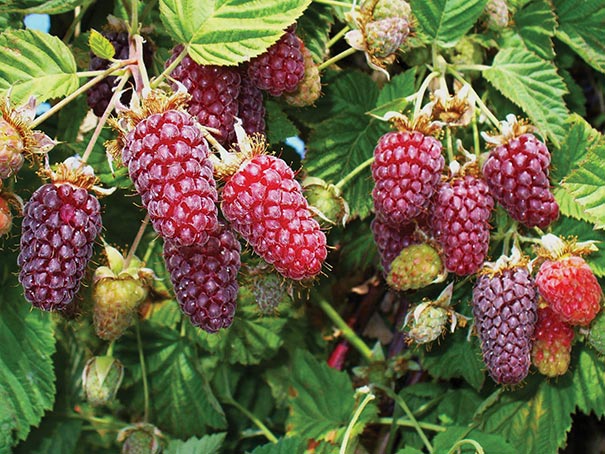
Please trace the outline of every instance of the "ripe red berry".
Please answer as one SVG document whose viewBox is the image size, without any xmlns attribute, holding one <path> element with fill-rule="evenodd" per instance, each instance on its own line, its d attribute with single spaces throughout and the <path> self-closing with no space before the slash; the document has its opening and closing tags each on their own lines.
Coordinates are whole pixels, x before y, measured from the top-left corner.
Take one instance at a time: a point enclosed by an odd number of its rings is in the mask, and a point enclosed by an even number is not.
<svg viewBox="0 0 605 454">
<path fill-rule="evenodd" d="M 551 377 L 562 375 L 567 371 L 570 363 L 572 343 L 574 336 L 573 327 L 562 321 L 558 314 L 557 314 L 548 307 L 538 308 L 538 321 L 535 328 L 534 341 L 532 352 L 532 362 L 542 374 Z"/>
<path fill-rule="evenodd" d="M 46 310 L 61 310 L 72 301 L 79 287 L 92 253 L 94 241 L 101 229 L 100 206 L 98 200 L 85 189 L 66 183 L 57 184 L 49 183 L 37 189 L 25 205 L 18 263 L 20 268 L 19 280 L 24 289 L 26 299 L 36 307 Z"/>
<path fill-rule="evenodd" d="M 215 231 L 211 233 L 206 243 L 189 246 L 181 246 L 171 240 L 166 240 L 164 244 L 164 258 L 167 266 L 177 299 L 182 310 L 190 319 L 193 325 L 197 326 L 210 333 L 229 327 L 232 323 L 235 311 L 238 288 L 237 275 L 240 268 L 240 245 L 232 231 L 221 223 Z"/>
<path fill-rule="evenodd" d="M 190 114 L 197 117 L 201 124 L 219 130 L 221 135 L 216 140 L 225 145 L 230 145 L 235 137 L 233 129 L 234 117 L 238 115 L 238 98 L 240 94 L 241 80 L 240 74 L 235 68 L 223 66 L 200 65 L 187 56 L 181 62 L 171 73 L 171 77 L 183 84 L 191 96 L 187 109 Z M 177 46 L 174 50 L 171 58 L 165 64 L 170 64 L 182 50 L 182 46 Z"/>
<path fill-rule="evenodd" d="M 375 186 L 372 193 L 376 212 L 385 222 L 394 226 L 401 226 L 413 220 L 426 208 L 440 180 L 440 175 L 445 162 L 441 153 L 442 147 L 441 142 L 434 138 L 417 131 L 409 132 L 389 132 L 381 137 L 374 151 L 375 160 L 372 164 L 372 175 L 375 182 Z"/>
<path fill-rule="evenodd" d="M 247 134 L 260 133 L 265 134 L 265 108 L 263 102 L 263 96 L 262 91 L 258 88 L 248 79 L 247 75 L 243 75 L 241 82 L 241 90 L 238 98 L 239 112 L 238 116 L 242 121 L 242 125 Z"/>
<path fill-rule="evenodd" d="M 486 259 L 489 246 L 489 221 L 494 203 L 487 186 L 483 180 L 471 175 L 467 175 L 441 184 L 435 196 L 432 207 L 432 227 L 436 239 L 442 247 L 445 258 L 445 265 L 447 270 L 461 276 L 465 276 L 477 272 Z"/>
<path fill-rule="evenodd" d="M 491 273 L 481 274 L 473 287 L 473 312 L 477 331 L 480 339 L 484 361 L 491 376 L 498 384 L 517 384 L 526 377 L 531 363 L 530 355 L 537 316 L 537 294 L 534 283 L 527 268 L 515 266 Z"/>
<path fill-rule="evenodd" d="M 560 316 L 563 321 L 572 325 L 586 326 L 595 318 L 601 307 L 603 292 L 594 274 L 583 258 L 571 255 L 557 260 L 547 260 L 541 266 L 536 276 L 536 281 L 540 294 L 549 305 L 552 310 Z"/>
<path fill-rule="evenodd" d="M 256 253 L 285 277 L 298 280 L 314 277 L 319 273 L 327 254 L 326 238 L 318 223 L 313 217 L 299 183 L 295 180 L 293 171 L 282 159 L 269 155 L 262 154 L 245 161 L 236 173 L 227 180 L 222 193 L 222 211 L 233 227 L 253 248 Z"/>
<path fill-rule="evenodd" d="M 217 227 L 217 194 L 212 165 L 208 158 L 208 145 L 194 119 L 187 113 L 175 110 L 170 110 L 165 112 L 153 114 L 138 123 L 134 129 L 127 134 L 122 152 L 122 160 L 128 167 L 129 173 L 137 191 L 141 194 L 143 206 L 148 210 L 154 229 L 165 239 L 172 239 L 182 245 L 190 245 L 205 242 L 208 233 Z"/>
<path fill-rule="evenodd" d="M 284 92 L 291 92 L 295 90 L 303 78 L 305 70 L 303 54 L 302 54 L 300 41 L 295 34 L 295 27 L 290 27 L 278 41 L 274 44 L 264 53 L 252 59 L 248 66 L 248 77 L 259 89 L 267 91 L 274 96 L 279 96 Z"/>
<path fill-rule="evenodd" d="M 386 276 L 389 273 L 391 264 L 404 248 L 414 243 L 414 235 L 415 227 L 414 223 L 406 224 L 399 228 L 392 227 L 383 221 L 377 216 L 371 221 L 371 228 L 373 235 L 379 254 L 383 271 Z"/>
<path fill-rule="evenodd" d="M 544 143 L 540 142 L 532 133 L 524 133 L 493 149 L 490 153 L 483 167 L 483 173 L 493 196 L 514 219 L 529 227 L 537 226 L 544 229 L 559 216 L 559 208 L 550 189 L 550 184 L 548 178 L 548 170 L 550 163 L 550 154 Z"/>
</svg>

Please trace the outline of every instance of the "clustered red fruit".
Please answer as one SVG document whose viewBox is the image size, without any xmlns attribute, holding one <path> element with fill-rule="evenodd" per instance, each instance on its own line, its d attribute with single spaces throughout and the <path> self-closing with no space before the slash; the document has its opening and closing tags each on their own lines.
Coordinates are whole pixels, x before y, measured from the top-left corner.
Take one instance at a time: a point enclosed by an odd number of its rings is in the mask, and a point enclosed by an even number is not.
<svg viewBox="0 0 605 454">
<path fill-rule="evenodd" d="M 327 254 L 325 234 L 321 230 L 317 221 L 313 218 L 299 183 L 295 180 L 293 171 L 283 160 L 274 156 L 261 154 L 244 161 L 237 171 L 225 183 L 222 194 L 222 209 L 223 213 L 232 226 L 253 248 L 255 252 L 284 276 L 296 280 L 300 280 L 316 276 L 320 271 Z"/>
<path fill-rule="evenodd" d="M 486 259 L 489 246 L 489 221 L 494 203 L 486 184 L 482 179 L 471 175 L 466 175 L 441 184 L 433 201 L 432 214 L 432 226 L 435 237 L 443 249 L 445 264 L 447 270 L 461 276 L 465 276 L 477 272 Z"/>
<path fill-rule="evenodd" d="M 268 92 L 274 96 L 279 96 L 285 92 L 293 92 L 297 87 L 304 77 L 305 69 L 304 60 L 301 48 L 301 43 L 295 33 L 295 28 L 293 25 L 283 34 L 281 38 L 264 53 L 252 59 L 249 63 L 247 72 L 250 80 L 260 89 Z"/>
<path fill-rule="evenodd" d="M 374 151 L 375 159 L 372 164 L 372 174 L 375 184 L 372 195 L 377 216 L 381 217 L 384 222 L 394 226 L 401 226 L 408 223 L 421 214 L 422 210 L 426 208 L 440 180 L 440 175 L 445 162 L 441 153 L 442 147 L 441 141 L 417 131 L 389 132 L 381 137 Z"/>
<path fill-rule="evenodd" d="M 234 138 L 234 117 L 238 115 L 239 107 L 239 101 L 242 79 L 237 68 L 223 66 L 203 65 L 197 63 L 187 55 L 172 72 L 171 77 L 183 84 L 191 97 L 188 103 L 187 109 L 190 114 L 196 117 L 202 125 L 219 130 L 218 140 L 223 144 L 228 145 L 232 143 Z M 177 46 L 174 50 L 171 58 L 165 63 L 167 67 L 182 51 L 182 46 Z"/>
<path fill-rule="evenodd" d="M 548 307 L 538 308 L 538 319 L 535 330 L 534 342 L 532 352 L 532 362 L 542 374 L 551 377 L 562 375 L 567 371 L 570 363 L 572 343 L 574 336 L 573 328 L 568 324 L 561 320 L 558 314 Z"/>
<path fill-rule="evenodd" d="M 397 228 L 393 227 L 382 221 L 380 217 L 375 217 L 371 223 L 371 228 L 373 235 L 379 254 L 383 271 L 386 276 L 389 272 L 392 261 L 397 257 L 404 248 L 414 243 L 414 235 L 415 227 L 414 223 L 405 224 L 401 227 Z"/>
<path fill-rule="evenodd" d="M 537 302 L 538 296 L 535 286 L 527 267 L 514 266 L 493 272 L 487 272 L 479 276 L 473 288 L 473 311 L 476 327 L 481 343 L 483 358 L 491 377 L 498 383 L 511 385 L 521 382 L 527 375 L 531 361 L 532 340 L 537 319 Z"/>
<path fill-rule="evenodd" d="M 540 142 L 532 133 L 524 133 L 493 149 L 490 153 L 483 167 L 483 173 L 493 196 L 505 209 L 512 218 L 529 227 L 536 227 L 544 228 L 551 224 L 559 216 L 559 208 L 550 189 L 549 176 L 550 154 L 544 143 Z"/>
<path fill-rule="evenodd" d="M 209 236 L 205 243 L 188 246 L 182 246 L 171 240 L 166 240 L 164 244 L 164 257 L 179 304 L 182 310 L 190 319 L 192 324 L 212 333 L 231 325 L 235 312 L 238 289 L 237 275 L 240 268 L 240 245 L 232 231 L 228 227 L 221 223 Z"/>
<path fill-rule="evenodd" d="M 19 280 L 25 291 L 25 297 L 36 307 L 46 310 L 62 309 L 71 302 L 79 288 L 92 252 L 94 242 L 101 229 L 100 205 L 96 197 L 88 193 L 86 189 L 65 182 L 45 184 L 35 191 L 25 206 L 18 262 L 20 268 Z"/>
<path fill-rule="evenodd" d="M 595 318 L 601 307 L 603 292 L 594 274 L 584 259 L 578 256 L 571 255 L 554 260 L 546 260 L 541 266 L 536 276 L 536 282 L 540 294 L 549 305 L 552 310 L 565 322 L 574 325 L 586 326 Z"/>
<path fill-rule="evenodd" d="M 208 158 L 209 149 L 201 131 L 191 116 L 184 112 L 176 110 L 169 110 L 162 113 L 153 114 L 139 122 L 136 126 L 126 137 L 122 155 L 123 163 L 128 167 L 129 173 L 137 191 L 141 194 L 143 205 L 148 211 L 154 229 L 165 239 L 171 239 L 182 245 L 200 244 L 205 242 L 209 233 L 217 228 L 217 193 L 212 164 Z"/>
</svg>

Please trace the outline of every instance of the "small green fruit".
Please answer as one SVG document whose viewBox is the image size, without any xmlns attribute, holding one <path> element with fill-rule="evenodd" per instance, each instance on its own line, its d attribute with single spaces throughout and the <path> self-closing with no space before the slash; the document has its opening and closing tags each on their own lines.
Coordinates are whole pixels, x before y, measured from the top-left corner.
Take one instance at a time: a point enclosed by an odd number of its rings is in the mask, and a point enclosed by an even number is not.
<svg viewBox="0 0 605 454">
<path fill-rule="evenodd" d="M 158 454 L 163 451 L 160 443 L 161 433 L 155 426 L 147 423 L 139 423 L 128 427 L 121 430 L 118 435 L 117 440 L 123 443 L 121 453 L 124 454 Z"/>
<path fill-rule="evenodd" d="M 387 284 L 397 291 L 403 291 L 413 289 L 419 289 L 427 286 L 432 283 L 437 281 L 443 272 L 443 264 L 439 253 L 430 245 L 426 243 L 414 244 L 404 248 L 396 258 L 392 262 L 390 271 L 387 276 Z"/>
<path fill-rule="evenodd" d="M 92 357 L 85 365 L 82 376 L 83 389 L 87 400 L 91 405 L 96 406 L 106 405 L 114 399 L 123 379 L 124 367 L 120 361 L 110 356 Z"/>
</svg>

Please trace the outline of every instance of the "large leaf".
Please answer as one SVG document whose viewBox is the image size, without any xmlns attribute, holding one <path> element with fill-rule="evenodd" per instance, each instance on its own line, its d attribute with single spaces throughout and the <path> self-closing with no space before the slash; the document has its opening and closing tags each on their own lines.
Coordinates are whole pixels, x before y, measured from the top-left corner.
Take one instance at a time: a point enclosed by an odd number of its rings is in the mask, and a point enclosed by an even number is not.
<svg viewBox="0 0 605 454">
<path fill-rule="evenodd" d="M 605 9 L 601 0 L 587 0 L 580 2 L 573 0 L 555 0 L 554 3 L 559 22 L 559 26 L 556 31 L 556 37 L 568 45 L 592 67 L 601 72 L 605 72 L 605 42 L 603 38 L 603 25 L 605 21 Z"/>
<path fill-rule="evenodd" d="M 39 310 L 32 310 L 31 305 L 24 300 L 21 294 L 21 288 L 14 279 L 3 279 L 0 298 L 0 452 L 5 452 L 19 440 L 25 439 L 30 430 L 30 426 L 39 424 L 45 411 L 53 407 L 55 392 L 55 377 L 51 357 L 55 350 L 55 342 L 50 314 Z"/>
<path fill-rule="evenodd" d="M 296 437 L 284 438 L 279 440 L 278 443 L 272 443 L 257 447 L 251 454 L 305 454 L 308 443 L 307 440 Z"/>
<path fill-rule="evenodd" d="M 311 2 L 311 0 L 258 0 L 253 2 L 246 0 L 160 0 L 160 8 L 161 18 L 167 30 L 177 42 L 189 44 L 191 58 L 201 64 L 235 65 L 260 54 L 277 41 L 287 27 L 297 19 Z"/>
<path fill-rule="evenodd" d="M 451 426 L 444 432 L 440 433 L 433 439 L 435 454 L 444 454 L 449 453 L 451 448 L 461 440 L 472 440 L 480 445 L 486 453 L 511 454 L 517 454 L 519 451 L 509 444 L 502 436 L 493 434 L 486 434 L 478 430 L 469 431 L 468 427 L 460 426 Z M 458 449 L 454 452 L 462 454 L 474 454 L 477 452 L 474 445 L 468 442 L 457 444 Z"/>
<path fill-rule="evenodd" d="M 23 14 L 59 14 L 71 11 L 77 7 L 90 2 L 90 0 L 52 0 L 30 1 L 19 1 L 9 0 L 0 5 L 0 14 L 15 12 Z"/>
<path fill-rule="evenodd" d="M 35 96 L 39 102 L 56 97 L 63 97 L 74 91 L 79 85 L 75 60 L 69 48 L 58 38 L 49 34 L 33 30 L 6 31 L 0 35 L 0 89 L 0 95 L 5 94 L 11 87 L 11 99 L 16 103 L 21 103 L 25 101 L 31 96 Z"/>
<path fill-rule="evenodd" d="M 171 454 L 219 454 L 225 439 L 227 433 L 216 433 L 218 434 L 207 435 L 200 438 L 192 437 L 186 441 L 174 440 L 170 442 L 167 452 Z"/>
<path fill-rule="evenodd" d="M 434 42 L 445 47 L 452 47 L 471 28 L 483 11 L 487 3 L 487 0 L 436 0 L 432 1 L 420 0 L 411 0 L 410 2 L 414 15 L 418 21 L 420 31 L 430 42 Z"/>
<path fill-rule="evenodd" d="M 552 39 L 555 33 L 556 20 L 550 4 L 547 0 L 536 0 L 528 3 L 515 14 L 513 21 L 514 25 L 514 29 L 521 37 L 525 45 L 529 50 L 534 52 L 540 57 L 547 60 L 554 58 L 554 52 Z"/>
<path fill-rule="evenodd" d="M 315 62 L 319 63 L 323 61 L 325 56 L 328 51 L 327 44 L 329 40 L 329 34 L 331 26 L 334 21 L 331 7 L 313 2 L 310 7 L 306 10 L 304 14 L 297 22 L 297 34 L 303 41 L 311 53 Z"/>
<path fill-rule="evenodd" d="M 287 421 L 290 434 L 308 438 L 322 439 L 329 435 L 345 429 L 355 409 L 355 400 L 352 382 L 346 373 L 331 368 L 324 362 L 320 362 L 308 352 L 303 350 L 297 350 L 295 354 L 291 374 L 292 393 L 290 399 L 291 412 Z M 375 414 L 376 408 L 371 402 L 364 410 L 360 419 L 356 426 L 356 431 L 360 431 L 371 416 Z"/>
<path fill-rule="evenodd" d="M 534 124 L 556 145 L 560 143 L 566 132 L 564 122 L 569 112 L 562 99 L 567 90 L 562 78 L 558 75 L 554 65 L 540 58 L 535 54 L 522 48 L 503 48 L 495 57 L 491 67 L 483 73 L 487 80 L 506 97 L 523 109 Z"/>
<path fill-rule="evenodd" d="M 82 431 L 83 421 L 76 419 L 71 419 L 63 418 L 54 413 L 49 413 L 44 419 L 40 427 L 30 433 L 26 441 L 17 447 L 14 454 L 74 454 L 78 452 L 77 445 Z"/>
</svg>

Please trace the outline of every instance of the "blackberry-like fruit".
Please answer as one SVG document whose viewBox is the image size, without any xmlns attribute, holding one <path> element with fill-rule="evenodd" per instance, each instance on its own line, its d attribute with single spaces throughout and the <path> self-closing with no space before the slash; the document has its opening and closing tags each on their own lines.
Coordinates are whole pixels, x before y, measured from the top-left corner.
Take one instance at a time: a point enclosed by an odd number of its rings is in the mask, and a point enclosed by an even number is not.
<svg viewBox="0 0 605 454">
<path fill-rule="evenodd" d="M 97 199 L 85 189 L 66 182 L 45 184 L 35 191 L 25 206 L 18 262 L 20 268 L 19 280 L 23 287 L 26 299 L 36 307 L 46 310 L 61 310 L 73 300 L 92 254 L 94 242 L 101 229 L 100 205 Z"/>
<path fill-rule="evenodd" d="M 193 325 L 197 326 L 210 333 L 216 332 L 220 329 L 230 327 L 235 313 L 238 288 L 237 274 L 240 268 L 240 245 L 232 231 L 221 223 L 215 231 L 211 232 L 206 243 L 187 246 L 181 246 L 171 240 L 166 240 L 164 244 L 164 257 L 174 290 L 181 309 L 190 319 Z"/>
<path fill-rule="evenodd" d="M 478 277 L 473 289 L 473 311 L 476 327 L 481 343 L 483 358 L 491 377 L 498 383 L 510 385 L 519 383 L 526 377 L 531 363 L 532 340 L 537 319 L 537 300 L 538 296 L 535 286 L 527 267 L 514 265 L 492 270 L 488 269 Z"/>
<path fill-rule="evenodd" d="M 559 216 L 559 208 L 551 191 L 548 176 L 548 170 L 550 163 L 550 154 L 546 146 L 531 133 L 524 133 L 493 149 L 490 153 L 483 167 L 483 173 L 493 196 L 505 209 L 511 217 L 528 227 L 536 227 L 544 228 L 551 224 Z"/>
<path fill-rule="evenodd" d="M 265 110 L 262 91 L 253 84 L 248 78 L 244 71 L 242 71 L 241 88 L 238 100 L 239 112 L 238 116 L 242 121 L 242 125 L 247 134 L 259 133 L 264 134 L 266 126 L 265 123 Z"/>
<path fill-rule="evenodd" d="M 568 370 L 571 357 L 572 342 L 574 337 L 574 332 L 572 327 L 566 323 L 554 312 L 548 307 L 538 308 L 538 320 L 535 330 L 535 337 L 532 350 L 532 362 L 542 374 L 551 377 L 562 375 Z"/>
<path fill-rule="evenodd" d="M 389 273 L 391 264 L 404 248 L 414 243 L 414 235 L 415 227 L 414 223 L 409 223 L 397 228 L 393 227 L 381 220 L 380 216 L 376 216 L 371 223 L 371 228 L 373 235 L 379 254 L 383 271 L 385 276 Z"/>
<path fill-rule="evenodd" d="M 447 270 L 461 276 L 465 276 L 477 272 L 486 259 L 489 246 L 489 221 L 494 204 L 487 185 L 483 180 L 472 175 L 466 175 L 462 177 L 456 177 L 452 180 L 441 184 L 435 196 L 432 206 L 432 227 L 435 238 L 442 247 L 445 258 L 445 266 Z"/>
<path fill-rule="evenodd" d="M 321 93 L 321 81 L 318 66 L 314 61 L 311 53 L 301 40 L 301 49 L 304 60 L 304 77 L 293 92 L 283 94 L 284 100 L 290 105 L 297 107 L 312 106 L 319 97 Z"/>
<path fill-rule="evenodd" d="M 253 248 L 256 253 L 285 277 L 296 280 L 300 280 L 316 276 L 320 271 L 327 254 L 326 237 L 317 221 L 313 217 L 299 183 L 295 180 L 293 170 L 281 159 L 267 154 L 259 154 L 243 162 L 232 176 L 227 179 L 222 192 L 222 211 L 233 227 Z"/>
<path fill-rule="evenodd" d="M 293 26 L 285 31 L 281 38 L 264 53 L 252 59 L 248 66 L 248 77 L 259 89 L 267 91 L 274 96 L 279 96 L 285 92 L 290 92 L 294 91 L 302 80 L 305 72 L 304 59 L 301 49 L 301 44 L 295 33 L 295 27 Z"/>
<path fill-rule="evenodd" d="M 139 122 L 125 137 L 122 153 L 122 162 L 128 167 L 129 173 L 137 191 L 141 194 L 143 205 L 148 211 L 154 229 L 165 239 L 171 239 L 182 245 L 202 244 L 207 238 L 209 233 L 217 228 L 217 193 L 212 164 L 208 158 L 209 152 L 208 145 L 194 119 L 188 113 L 178 110 L 169 110 L 164 112 L 152 114 Z"/>
<path fill-rule="evenodd" d="M 372 175 L 375 182 L 375 186 L 372 193 L 376 212 L 384 221 L 394 227 L 405 225 L 421 214 L 422 210 L 426 208 L 440 180 L 440 175 L 446 161 L 441 154 L 442 144 L 437 139 L 417 131 L 406 132 L 389 132 L 381 137 L 374 151 L 375 159 L 372 164 Z"/>
<path fill-rule="evenodd" d="M 171 73 L 171 77 L 183 84 L 191 96 L 187 109 L 190 114 L 197 117 L 201 124 L 219 130 L 221 135 L 217 139 L 222 145 L 230 145 L 233 141 L 235 136 L 233 131 L 234 117 L 238 115 L 239 107 L 238 102 L 241 86 L 241 78 L 238 70 L 232 67 L 205 65 L 200 65 L 187 56 L 181 62 Z M 170 59 L 166 63 L 166 67 L 182 52 L 182 46 L 176 46 Z"/>
</svg>

